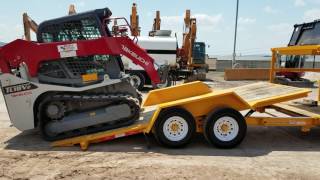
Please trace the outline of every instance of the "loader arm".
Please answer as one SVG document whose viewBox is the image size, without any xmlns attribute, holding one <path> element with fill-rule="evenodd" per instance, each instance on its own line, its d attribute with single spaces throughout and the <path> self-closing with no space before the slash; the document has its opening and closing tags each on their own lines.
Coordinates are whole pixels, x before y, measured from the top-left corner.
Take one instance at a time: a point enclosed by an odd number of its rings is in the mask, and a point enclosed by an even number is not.
<svg viewBox="0 0 320 180">
<path fill-rule="evenodd" d="M 20 64 L 24 62 L 28 66 L 29 72 L 31 77 L 36 77 L 41 62 L 48 61 L 55 61 L 61 58 L 82 56 L 101 55 L 123 55 L 131 59 L 134 63 L 143 67 L 148 74 L 154 84 L 160 84 L 160 78 L 158 73 L 154 66 L 154 60 L 142 49 L 137 45 L 128 37 L 103 37 L 95 40 L 82 40 L 71 42 L 38 43 L 18 39 L 2 47 L 0 54 L 0 67 L 2 73 L 11 73 L 12 69 L 18 68 Z"/>
</svg>

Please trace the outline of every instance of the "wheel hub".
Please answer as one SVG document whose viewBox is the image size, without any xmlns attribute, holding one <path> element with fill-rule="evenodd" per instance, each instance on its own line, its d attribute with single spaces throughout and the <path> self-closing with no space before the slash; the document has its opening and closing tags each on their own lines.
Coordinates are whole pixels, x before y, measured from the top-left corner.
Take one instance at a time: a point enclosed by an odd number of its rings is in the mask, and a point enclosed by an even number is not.
<svg viewBox="0 0 320 180">
<path fill-rule="evenodd" d="M 235 138 L 236 138 L 239 132 L 239 126 L 236 120 L 232 117 L 225 116 L 220 118 L 216 121 L 214 126 L 213 129 L 215 135 L 219 140 L 227 142 L 227 141 L 231 141 Z"/>
<path fill-rule="evenodd" d="M 221 124 L 221 129 L 223 133 L 228 133 L 230 129 L 229 125 L 227 124 L 223 124 L 222 126 Z"/>
<path fill-rule="evenodd" d="M 172 117 L 166 120 L 163 126 L 163 130 L 165 137 L 172 141 L 179 141 L 185 138 L 188 133 L 188 125 L 186 120 L 181 117 L 177 117 Z"/>
<path fill-rule="evenodd" d="M 171 131 L 176 132 L 180 130 L 180 128 L 179 124 L 175 123 L 174 122 L 171 126 Z"/>
</svg>

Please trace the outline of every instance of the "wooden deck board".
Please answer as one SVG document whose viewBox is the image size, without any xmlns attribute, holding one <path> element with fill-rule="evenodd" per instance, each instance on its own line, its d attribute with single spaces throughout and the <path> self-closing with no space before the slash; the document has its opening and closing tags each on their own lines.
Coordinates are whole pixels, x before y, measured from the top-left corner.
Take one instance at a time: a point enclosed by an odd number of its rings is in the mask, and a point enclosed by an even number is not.
<svg viewBox="0 0 320 180">
<path fill-rule="evenodd" d="M 233 89 L 239 96 L 249 103 L 254 101 L 261 100 L 283 96 L 292 94 L 296 93 L 297 94 L 301 93 L 305 93 L 306 89 L 281 85 L 273 84 L 272 83 L 260 82 L 261 83 L 257 83 L 249 85 L 238 87 Z"/>
</svg>

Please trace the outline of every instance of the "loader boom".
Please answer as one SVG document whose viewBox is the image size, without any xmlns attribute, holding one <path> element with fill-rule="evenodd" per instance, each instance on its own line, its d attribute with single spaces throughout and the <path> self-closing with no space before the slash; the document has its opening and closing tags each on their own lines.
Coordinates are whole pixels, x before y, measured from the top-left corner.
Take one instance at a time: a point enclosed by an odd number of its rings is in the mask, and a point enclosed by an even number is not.
<svg viewBox="0 0 320 180">
<path fill-rule="evenodd" d="M 11 70 L 19 67 L 21 63 L 25 63 L 28 67 L 31 78 L 37 76 L 38 69 L 41 62 L 46 61 L 54 61 L 61 58 L 69 57 L 97 55 L 123 55 L 131 59 L 134 63 L 143 67 L 146 71 L 154 83 L 156 84 L 160 83 L 160 79 L 158 73 L 154 67 L 154 60 L 142 49 L 127 37 L 104 37 L 94 40 L 81 40 L 73 42 L 36 43 L 18 39 L 3 47 L 0 52 L 0 67 L 2 73 L 11 73 Z"/>
</svg>

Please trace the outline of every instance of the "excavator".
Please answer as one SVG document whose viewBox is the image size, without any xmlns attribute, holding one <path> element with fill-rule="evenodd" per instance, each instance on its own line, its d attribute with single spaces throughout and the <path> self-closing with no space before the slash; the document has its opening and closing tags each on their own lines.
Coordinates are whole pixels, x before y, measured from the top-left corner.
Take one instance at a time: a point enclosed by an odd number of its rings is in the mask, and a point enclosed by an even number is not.
<svg viewBox="0 0 320 180">
<path fill-rule="evenodd" d="M 128 57 L 136 64 L 144 68 L 154 85 L 161 84 L 161 75 L 165 75 L 161 68 L 156 69 L 153 59 L 128 36 L 130 26 L 118 26 L 110 23 L 123 18 L 112 18 L 110 9 L 104 8 L 62 17 L 45 21 L 37 26 L 33 21 L 25 26 L 30 26 L 32 30 L 37 32 L 37 41 L 29 41 L 29 36 L 24 40 L 18 39 L 0 48 L 0 80 L 3 93 L 10 119 L 14 126 L 20 130 L 39 129 L 44 139 L 50 141 L 78 136 L 129 125 L 139 118 L 140 110 L 140 105 L 142 101 L 141 94 L 131 85 L 129 76 L 125 74 L 120 55 Z M 31 21 L 26 14 L 24 20 Z"/>
<path fill-rule="evenodd" d="M 183 44 L 181 49 L 179 49 L 178 54 L 179 59 L 178 62 L 180 66 L 184 69 L 188 69 L 192 71 L 196 71 L 196 74 L 189 76 L 187 80 L 189 81 L 200 80 L 205 80 L 206 78 L 206 72 L 207 74 L 209 68 L 207 64 L 205 63 L 206 55 L 206 46 L 204 42 L 196 42 L 197 28 L 197 22 L 196 18 L 191 18 L 191 11 L 187 10 L 185 15 L 184 22 Z"/>
<path fill-rule="evenodd" d="M 197 26 L 195 18 L 191 18 L 191 11 L 187 9 L 184 21 L 185 26 L 183 36 L 183 43 L 180 49 L 178 45 L 178 41 L 176 37 L 171 37 L 172 31 L 170 30 L 161 30 L 161 22 L 160 11 L 156 11 L 156 16 L 153 23 L 152 29 L 149 33 L 149 37 L 144 36 L 140 36 L 138 44 L 142 47 L 155 59 L 157 64 L 169 64 L 170 68 L 169 75 L 164 87 L 168 87 L 177 80 L 184 80 L 187 82 L 198 80 L 205 80 L 209 67 L 205 62 L 206 58 L 206 45 L 202 42 L 196 42 Z M 127 59 L 124 59 L 126 72 L 130 74 L 134 82 L 134 86 L 141 90 L 146 85 L 150 84 L 150 80 L 144 70 L 128 61 Z M 137 13 L 137 5 L 133 3 L 131 15 L 131 19 L 132 35 L 140 35 L 141 28 L 139 26 L 139 17 Z"/>
<path fill-rule="evenodd" d="M 159 31 L 160 31 L 161 27 L 161 22 L 160 11 L 156 11 L 156 18 L 155 16 L 152 28 L 152 31 L 149 32 L 149 36 L 152 37 L 154 37 L 156 32 Z"/>
<path fill-rule="evenodd" d="M 177 47 L 177 61 L 176 59 L 178 65 L 177 69 L 172 70 L 173 74 L 177 74 L 177 76 L 183 76 L 187 81 L 202 80 L 206 80 L 206 74 L 209 68 L 205 61 L 206 59 L 206 46 L 204 42 L 196 42 L 197 30 L 197 22 L 196 18 L 191 18 L 191 10 L 186 10 L 184 21 L 184 28 L 183 39 L 181 48 Z M 161 34 L 166 33 L 161 30 L 161 24 L 160 11 L 157 11 L 154 20 L 152 31 L 149 32 L 149 36 L 161 36 Z"/>
</svg>

